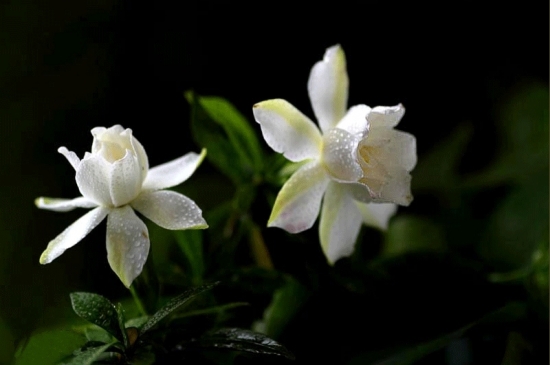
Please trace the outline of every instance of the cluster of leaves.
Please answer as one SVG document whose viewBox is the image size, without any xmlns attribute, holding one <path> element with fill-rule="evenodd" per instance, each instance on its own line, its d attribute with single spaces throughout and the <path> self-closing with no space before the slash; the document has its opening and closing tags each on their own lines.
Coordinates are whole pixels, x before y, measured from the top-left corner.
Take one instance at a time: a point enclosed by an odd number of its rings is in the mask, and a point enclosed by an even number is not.
<svg viewBox="0 0 550 365">
<path fill-rule="evenodd" d="M 269 355 L 292 359 L 293 355 L 283 346 L 261 334 L 238 328 L 224 328 L 211 331 L 188 331 L 176 323 L 158 328 L 160 322 L 200 294 L 212 288 L 216 284 L 211 284 L 190 289 L 170 300 L 152 315 L 138 317 L 127 320 L 121 304 L 115 305 L 104 297 L 97 294 L 81 292 L 71 293 L 72 308 L 76 314 L 92 324 L 81 327 L 88 341 L 62 364 L 67 365 L 83 365 L 98 362 L 108 364 L 154 364 L 171 363 L 188 359 L 198 351 L 217 349 L 245 352 L 262 355 Z M 197 315 L 219 310 L 219 308 L 210 308 L 194 314 Z"/>
</svg>

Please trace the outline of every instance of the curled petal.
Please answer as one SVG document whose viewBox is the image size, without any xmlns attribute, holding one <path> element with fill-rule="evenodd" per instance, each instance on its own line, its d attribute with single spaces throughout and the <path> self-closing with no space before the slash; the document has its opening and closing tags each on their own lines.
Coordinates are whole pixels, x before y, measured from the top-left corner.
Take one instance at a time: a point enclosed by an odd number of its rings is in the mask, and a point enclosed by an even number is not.
<svg viewBox="0 0 550 365">
<path fill-rule="evenodd" d="M 150 246 L 150 242 L 147 227 L 137 216 L 129 205 L 119 208 L 115 209 L 109 214 L 107 222 L 107 247 L 108 261 L 112 269 L 117 275 L 125 286 L 129 287 L 134 279 L 141 273 L 148 256 Z"/>
<path fill-rule="evenodd" d="M 336 180 L 340 182 L 357 182 L 363 175 L 361 167 L 357 161 L 357 147 L 360 141 L 359 137 L 339 128 L 334 128 L 327 132 L 324 137 L 323 154 L 323 162 L 330 175 Z"/>
<path fill-rule="evenodd" d="M 369 124 L 367 120 L 367 116 L 371 109 L 371 108 L 366 105 L 356 105 L 348 110 L 348 111 L 341 121 L 337 124 L 336 128 L 344 130 L 352 134 L 362 137 L 366 136 L 369 130 Z"/>
<path fill-rule="evenodd" d="M 346 69 L 346 61 L 344 52 L 338 44 L 326 50 L 323 60 L 316 63 L 311 70 L 308 82 L 308 91 L 313 110 L 322 131 L 325 132 L 333 127 L 344 117 L 347 108 L 348 90 L 349 81 Z"/>
<path fill-rule="evenodd" d="M 379 127 L 392 128 L 397 125 L 403 116 L 405 111 L 405 109 L 402 104 L 398 104 L 398 105 L 390 107 L 380 106 L 374 107 L 368 115 L 368 120 L 372 128 Z"/>
<path fill-rule="evenodd" d="M 150 169 L 144 182 L 142 188 L 145 190 L 159 190 L 175 186 L 187 180 L 194 172 L 201 163 L 206 155 L 206 149 L 203 149 L 200 155 L 192 152 L 172 161 L 157 166 Z"/>
<path fill-rule="evenodd" d="M 66 157 L 66 158 L 74 169 L 77 170 L 78 167 L 80 163 L 80 159 L 78 157 L 75 152 L 70 151 L 65 147 L 61 146 L 58 150 L 58 152 Z"/>
<path fill-rule="evenodd" d="M 131 141 L 134 153 L 136 154 L 138 161 L 141 167 L 141 182 L 144 182 L 148 174 L 149 170 L 149 166 L 148 157 L 142 145 L 136 138 L 132 136 Z M 131 130 L 127 129 L 128 130 L 129 130 L 131 134 Z"/>
<path fill-rule="evenodd" d="M 75 245 L 82 239 L 94 228 L 102 221 L 109 212 L 109 209 L 102 207 L 97 207 L 80 218 L 67 228 L 53 240 L 48 245 L 46 249 L 42 254 L 40 258 L 40 264 L 48 264 L 63 253 L 67 249 Z"/>
<path fill-rule="evenodd" d="M 338 259 L 351 255 L 354 249 L 355 243 L 361 226 L 362 218 L 360 213 L 352 198 L 347 193 L 342 184 L 331 182 L 328 187 L 323 200 L 319 229 L 320 240 L 323 251 L 330 264 L 334 264 Z"/>
<path fill-rule="evenodd" d="M 372 128 L 367 138 L 360 142 L 358 156 L 359 162 L 363 170 L 363 176 L 360 182 L 368 186 L 372 194 L 372 201 L 386 203 L 392 202 L 401 205 L 408 205 L 412 200 L 410 189 L 411 177 L 409 173 L 416 163 L 416 140 L 412 135 L 391 129 L 381 128 Z"/>
<path fill-rule="evenodd" d="M 269 227 L 279 227 L 291 233 L 297 233 L 305 230 L 311 228 L 319 213 L 322 197 L 330 180 L 322 166 L 317 161 L 313 161 L 303 166 L 293 174 L 283 186 L 276 199 L 268 224 Z"/>
<path fill-rule="evenodd" d="M 390 218 L 397 212 L 397 205 L 392 203 L 364 203 L 356 202 L 356 204 L 363 217 L 363 223 L 370 226 L 384 230 L 387 229 Z"/>
<path fill-rule="evenodd" d="M 409 171 L 413 169 L 417 162 L 416 145 L 416 140 L 414 136 L 408 133 L 392 129 L 378 128 L 373 128 L 363 144 L 367 146 L 373 146 L 380 150 L 387 166 L 393 166 Z"/>
<path fill-rule="evenodd" d="M 130 202 L 138 195 L 141 190 L 142 183 L 141 176 L 141 167 L 136 155 L 127 150 L 124 157 L 113 162 L 110 168 L 109 185 L 112 204 L 116 207 L 121 206 Z"/>
<path fill-rule="evenodd" d="M 377 196 L 373 197 L 373 202 L 378 203 L 387 203 L 389 202 L 404 206 L 408 206 L 412 202 L 413 198 L 410 187 L 411 185 L 411 175 L 405 171 L 400 171 L 391 176 L 379 191 Z"/>
<path fill-rule="evenodd" d="M 151 191 L 142 193 L 131 204 L 135 209 L 158 225 L 164 228 L 173 230 L 194 229 L 203 229 L 209 227 L 203 218 L 201 209 L 189 198 L 179 193 L 172 191 L 163 190 L 161 191 Z"/>
<path fill-rule="evenodd" d="M 80 197 L 73 199 L 47 198 L 49 197 L 40 197 L 35 200 L 35 204 L 38 208 L 50 210 L 60 212 L 66 212 L 72 210 L 76 208 L 90 208 L 97 207 L 98 204 L 84 197 Z"/>
<path fill-rule="evenodd" d="M 110 183 L 111 171 L 112 165 L 104 159 L 96 155 L 88 154 L 81 162 L 76 173 L 76 182 L 81 193 L 85 197 L 103 206 L 112 206 Z"/>
<path fill-rule="evenodd" d="M 292 105 L 286 101 L 281 99 L 272 99 L 255 104 L 253 108 L 253 112 L 256 121 L 260 124 L 263 136 L 269 146 L 277 152 L 281 153 L 288 159 L 294 162 L 298 162 L 310 158 L 315 158 L 319 156 L 322 143 L 322 138 L 319 130 L 312 121 Z"/>
</svg>

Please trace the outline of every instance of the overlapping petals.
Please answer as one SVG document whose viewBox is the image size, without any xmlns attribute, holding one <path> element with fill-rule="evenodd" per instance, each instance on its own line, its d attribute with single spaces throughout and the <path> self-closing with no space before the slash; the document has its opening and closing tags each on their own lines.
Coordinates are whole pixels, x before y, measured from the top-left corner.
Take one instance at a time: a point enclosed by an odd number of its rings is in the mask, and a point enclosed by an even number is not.
<svg viewBox="0 0 550 365">
<path fill-rule="evenodd" d="M 82 160 L 73 152 L 64 147 L 59 149 L 76 171 L 76 182 L 83 196 L 73 199 L 39 198 L 34 202 L 39 208 L 62 212 L 78 208 L 95 208 L 76 221 L 51 242 L 40 258 L 42 264 L 49 263 L 81 240 L 107 216 L 107 255 L 110 266 L 124 284 L 129 287 L 134 279 L 140 274 L 147 259 L 150 244 L 147 227 L 134 212 L 134 208 L 154 222 L 165 228 L 174 230 L 189 229 L 202 229 L 208 227 L 201 210 L 192 200 L 177 192 L 162 190 L 180 184 L 190 177 L 205 157 L 205 149 L 200 154 L 189 153 L 177 159 L 150 169 L 148 165 L 148 159 L 142 146 L 132 135 L 132 131 L 117 125 L 110 128 L 97 127 L 92 130 L 94 140 L 91 153 L 87 152 Z"/>
<path fill-rule="evenodd" d="M 407 205 L 413 200 L 410 191 L 410 172 L 416 163 L 416 145 L 414 136 L 393 129 L 405 113 L 402 105 L 370 108 L 366 105 L 357 105 L 346 111 L 349 81 L 347 76 L 345 55 L 340 46 L 336 45 L 327 49 L 323 59 L 313 66 L 308 83 L 308 90 L 313 110 L 320 128 L 288 102 L 280 99 L 268 100 L 254 105 L 253 111 L 256 121 L 260 124 L 264 138 L 270 147 L 294 162 L 310 160 L 292 175 L 283 186 L 276 199 L 268 225 L 282 228 L 293 234 L 312 227 L 320 211 L 319 235 L 322 249 L 331 264 L 340 258 L 351 255 L 362 223 L 385 230 L 391 217 L 396 211 L 396 204 Z"/>
</svg>

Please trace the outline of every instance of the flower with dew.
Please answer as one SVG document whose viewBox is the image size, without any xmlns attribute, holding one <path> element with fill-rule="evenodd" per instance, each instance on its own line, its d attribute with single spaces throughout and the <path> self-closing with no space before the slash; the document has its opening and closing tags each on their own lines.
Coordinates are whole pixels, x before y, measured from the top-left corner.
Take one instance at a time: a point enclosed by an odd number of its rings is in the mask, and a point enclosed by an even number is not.
<svg viewBox="0 0 550 365">
<path fill-rule="evenodd" d="M 37 198 L 35 202 L 39 208 L 62 212 L 69 211 L 75 208 L 94 208 L 76 221 L 50 242 L 40 258 L 40 264 L 48 264 L 81 240 L 107 216 L 106 239 L 108 262 L 125 286 L 129 287 L 134 279 L 141 273 L 149 252 L 150 242 L 147 228 L 143 221 L 135 214 L 134 209 L 161 227 L 172 230 L 195 229 L 203 229 L 209 227 L 202 216 L 202 211 L 192 200 L 179 193 L 163 189 L 172 187 L 185 181 L 190 177 L 205 157 L 206 151 L 202 151 L 200 155 L 192 152 L 174 160 L 149 169 L 147 154 L 141 144 L 133 137 L 131 129 L 123 129 L 119 124 L 110 128 L 98 127 L 90 130 L 94 138 L 91 152 L 86 152 L 82 160 L 73 152 L 64 147 L 59 147 L 58 152 L 65 156 L 76 171 L 76 182 L 82 196 L 74 199 Z"/>
<path fill-rule="evenodd" d="M 407 206 L 412 200 L 410 189 L 411 177 L 409 173 L 416 164 L 416 141 L 413 135 L 393 129 L 405 113 L 402 104 L 391 107 L 356 105 L 347 110 L 348 84 L 345 55 L 341 47 L 337 45 L 327 49 L 323 59 L 314 65 L 309 76 L 308 91 L 313 110 L 321 130 L 308 118 L 286 100 L 278 99 L 267 100 L 254 105 L 253 112 L 268 145 L 291 161 L 304 163 L 283 186 L 275 201 L 268 225 L 282 228 L 291 233 L 297 233 L 311 228 L 321 210 L 319 228 L 320 242 L 325 255 L 331 264 L 342 257 L 349 256 L 352 252 L 362 223 L 385 229 L 389 220 L 396 210 L 396 204 Z"/>
</svg>

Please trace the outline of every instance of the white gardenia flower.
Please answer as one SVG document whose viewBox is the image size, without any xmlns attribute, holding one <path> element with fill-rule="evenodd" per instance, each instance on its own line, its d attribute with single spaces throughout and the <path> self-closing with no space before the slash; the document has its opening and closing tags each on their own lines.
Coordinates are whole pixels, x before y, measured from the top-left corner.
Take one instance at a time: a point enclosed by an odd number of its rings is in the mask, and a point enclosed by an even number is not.
<svg viewBox="0 0 550 365">
<path fill-rule="evenodd" d="M 308 80 L 308 92 L 320 129 L 306 116 L 285 100 L 279 99 L 267 100 L 254 105 L 253 110 L 256 121 L 260 124 L 264 138 L 269 146 L 293 162 L 308 161 L 292 175 L 279 192 L 267 226 L 281 227 L 292 234 L 311 228 L 321 210 L 319 229 L 321 246 L 328 260 L 331 264 L 340 258 L 351 255 L 362 223 L 385 229 L 391 216 L 396 212 L 396 204 L 407 206 L 412 200 L 410 189 L 411 177 L 409 173 L 416 164 L 416 141 L 414 136 L 394 129 L 404 114 L 403 105 L 370 108 L 366 105 L 356 105 L 347 110 L 348 84 L 345 55 L 341 47 L 337 45 L 327 49 L 323 59 L 313 66 Z"/>
<path fill-rule="evenodd" d="M 59 148 L 58 152 L 64 155 L 76 171 L 76 182 L 82 196 L 74 199 L 37 198 L 35 204 L 40 208 L 63 212 L 78 208 L 94 208 L 71 225 L 50 242 L 40 258 L 40 264 L 48 264 L 81 240 L 107 216 L 107 250 L 109 264 L 125 286 L 129 287 L 134 279 L 140 274 L 147 259 L 150 245 L 148 230 L 142 220 L 135 214 L 134 209 L 163 228 L 174 230 L 193 229 L 203 229 L 209 227 L 202 216 L 202 211 L 192 200 L 181 194 L 173 191 L 161 190 L 180 184 L 190 177 L 205 157 L 205 149 L 201 154 L 189 153 L 177 159 L 150 169 L 147 156 L 143 147 L 132 135 L 131 129 L 123 129 L 119 124 L 109 128 L 99 127 L 92 129 L 93 141 L 91 154 L 87 151 L 81 161 L 74 152 L 64 147 Z"/>
</svg>

